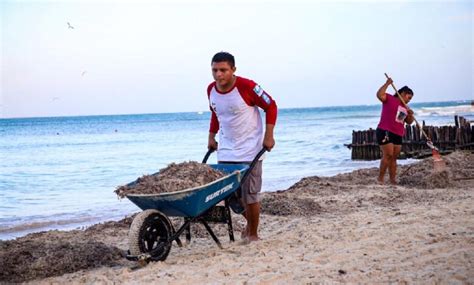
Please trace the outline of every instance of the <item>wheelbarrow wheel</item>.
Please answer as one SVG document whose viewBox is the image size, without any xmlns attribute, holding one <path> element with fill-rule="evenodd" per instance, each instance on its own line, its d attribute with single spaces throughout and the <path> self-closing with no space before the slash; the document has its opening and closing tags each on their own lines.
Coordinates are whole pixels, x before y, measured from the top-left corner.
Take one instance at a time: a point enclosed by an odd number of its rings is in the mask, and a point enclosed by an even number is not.
<svg viewBox="0 0 474 285">
<path fill-rule="evenodd" d="M 169 240 L 172 234 L 172 225 L 167 216 L 156 210 L 151 209 L 143 211 L 136 216 L 131 224 L 128 236 L 129 242 L 129 250 L 131 255 L 138 256 L 145 254 L 150 254 L 153 261 L 162 261 L 166 259 L 170 251 L 172 243 Z M 158 250 L 155 250 L 159 247 L 162 247 Z"/>
</svg>

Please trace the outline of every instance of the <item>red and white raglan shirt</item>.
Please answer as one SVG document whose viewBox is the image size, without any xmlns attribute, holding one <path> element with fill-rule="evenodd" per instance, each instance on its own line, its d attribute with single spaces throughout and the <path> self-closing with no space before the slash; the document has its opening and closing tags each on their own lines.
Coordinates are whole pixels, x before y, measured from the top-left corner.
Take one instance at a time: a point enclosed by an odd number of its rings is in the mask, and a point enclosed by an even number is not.
<svg viewBox="0 0 474 285">
<path fill-rule="evenodd" d="M 242 77 L 236 76 L 234 87 L 226 93 L 222 93 L 217 90 L 215 81 L 208 86 L 207 92 L 211 111 L 210 133 L 219 133 L 219 140 L 217 156 L 218 161 L 224 161 L 247 162 L 252 161 L 262 148 L 263 138 L 263 126 L 262 121 L 258 107 L 262 108 L 266 113 L 265 118 L 266 124 L 275 124 L 277 116 L 277 106 L 274 100 L 257 84 L 253 81 Z"/>
</svg>

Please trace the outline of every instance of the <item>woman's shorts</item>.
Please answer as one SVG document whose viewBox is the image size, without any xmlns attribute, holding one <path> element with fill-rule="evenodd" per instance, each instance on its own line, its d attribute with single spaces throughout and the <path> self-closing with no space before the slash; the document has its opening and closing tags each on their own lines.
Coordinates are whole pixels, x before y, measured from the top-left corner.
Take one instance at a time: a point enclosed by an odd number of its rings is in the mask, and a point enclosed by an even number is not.
<svg viewBox="0 0 474 285">
<path fill-rule="evenodd" d="M 376 129 L 376 134 L 377 142 L 379 145 L 383 145 L 391 143 L 395 145 L 402 145 L 402 136 L 400 136 L 389 131 L 384 130 L 379 128 Z"/>
</svg>

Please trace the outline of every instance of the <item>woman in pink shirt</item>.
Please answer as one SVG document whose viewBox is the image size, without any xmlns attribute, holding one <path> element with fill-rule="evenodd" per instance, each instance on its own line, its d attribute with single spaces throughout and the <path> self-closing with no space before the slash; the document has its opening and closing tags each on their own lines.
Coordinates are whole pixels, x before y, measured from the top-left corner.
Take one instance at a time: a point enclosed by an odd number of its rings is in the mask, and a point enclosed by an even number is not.
<svg viewBox="0 0 474 285">
<path fill-rule="evenodd" d="M 380 146 L 383 156 L 380 163 L 380 168 L 378 180 L 383 185 L 386 170 L 389 169 L 389 175 L 391 184 L 396 184 L 396 178 L 397 158 L 400 152 L 405 129 L 404 124 L 406 123 L 411 124 L 414 120 L 413 111 L 403 104 L 396 94 L 393 95 L 386 93 L 387 88 L 393 82 L 391 78 L 388 78 L 385 84 L 381 86 L 377 92 L 377 97 L 382 103 L 382 109 L 381 118 L 376 131 L 377 141 Z M 405 85 L 398 92 L 407 104 L 413 98 L 413 91 Z"/>
</svg>

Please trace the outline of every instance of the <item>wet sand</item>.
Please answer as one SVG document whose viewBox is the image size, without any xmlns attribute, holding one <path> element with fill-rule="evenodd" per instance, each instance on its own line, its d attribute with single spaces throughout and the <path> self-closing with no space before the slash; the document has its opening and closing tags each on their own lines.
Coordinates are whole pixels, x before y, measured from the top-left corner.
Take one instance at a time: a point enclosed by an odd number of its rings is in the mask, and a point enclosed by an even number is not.
<svg viewBox="0 0 474 285">
<path fill-rule="evenodd" d="M 43 232 L 0 243 L 0 282 L 15 282 L 30 281 L 36 284 L 93 283 L 143 283 L 200 284 L 245 283 L 252 284 L 340 282 L 363 283 L 398 282 L 474 284 L 474 154 L 457 152 L 443 158 L 447 166 L 447 171 L 434 173 L 431 158 L 399 168 L 399 186 L 386 186 L 376 184 L 377 168 L 363 169 L 330 177 L 306 177 L 287 190 L 263 195 L 260 234 L 263 240 L 245 245 L 240 244 L 238 235 L 243 225 L 243 218 L 233 214 L 237 242 L 230 243 L 224 225 L 212 225 L 225 248 L 219 249 L 202 227 L 194 227 L 192 243 L 181 248 L 174 243 L 169 256 L 164 262 L 154 262 L 139 268 L 135 262 L 127 261 L 123 256 L 128 247 L 127 234 L 132 218 L 95 225 L 85 230 Z"/>
</svg>

